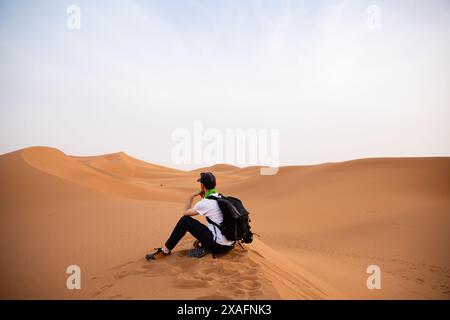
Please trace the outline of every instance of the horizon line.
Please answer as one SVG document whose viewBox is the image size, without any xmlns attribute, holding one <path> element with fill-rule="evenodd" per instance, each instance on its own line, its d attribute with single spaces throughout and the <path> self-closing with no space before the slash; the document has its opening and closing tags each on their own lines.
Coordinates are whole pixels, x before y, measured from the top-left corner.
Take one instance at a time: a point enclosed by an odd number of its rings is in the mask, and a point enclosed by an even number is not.
<svg viewBox="0 0 450 320">
<path fill-rule="evenodd" d="M 150 162 L 135 156 L 125 151 L 121 151 L 105 153 L 84 155 L 74 154 L 69 154 L 57 147 L 45 145 L 34 145 L 17 149 L 0 154 L 0 157 L 10 154 L 23 151 L 29 149 L 38 148 L 55 150 L 64 154 L 65 156 L 81 158 L 86 157 L 99 157 L 113 155 L 123 154 L 129 157 L 149 164 L 167 168 L 169 169 L 187 172 L 197 171 L 201 169 L 205 169 L 220 165 L 233 167 L 237 169 L 258 168 L 271 167 L 264 165 L 251 165 L 243 166 L 227 163 L 216 163 L 209 165 L 205 164 L 201 164 L 196 168 L 187 170 L 175 167 L 171 165 L 156 163 L 158 162 Z M 369 160 L 384 159 L 415 159 L 438 158 L 450 158 L 450 155 L 433 155 L 429 156 L 379 156 L 355 158 L 339 161 L 329 161 L 310 164 L 286 164 L 271 168 L 300 167 L 318 166 L 322 165 L 344 163 L 348 162 Z"/>
</svg>

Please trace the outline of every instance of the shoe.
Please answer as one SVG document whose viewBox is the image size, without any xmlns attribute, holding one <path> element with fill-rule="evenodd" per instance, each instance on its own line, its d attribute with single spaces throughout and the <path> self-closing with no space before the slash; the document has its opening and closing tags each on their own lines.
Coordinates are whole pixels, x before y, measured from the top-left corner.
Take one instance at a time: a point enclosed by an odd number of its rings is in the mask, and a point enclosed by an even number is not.
<svg viewBox="0 0 450 320">
<path fill-rule="evenodd" d="M 188 252 L 188 256 L 191 257 L 201 258 L 209 253 L 211 253 L 211 250 L 205 248 L 199 247 L 192 249 Z"/>
<path fill-rule="evenodd" d="M 171 251 L 168 252 L 170 253 L 166 253 L 161 249 L 163 248 L 155 248 L 156 251 L 152 253 L 146 255 L 145 258 L 149 261 L 158 259 L 162 258 L 171 254 Z"/>
</svg>

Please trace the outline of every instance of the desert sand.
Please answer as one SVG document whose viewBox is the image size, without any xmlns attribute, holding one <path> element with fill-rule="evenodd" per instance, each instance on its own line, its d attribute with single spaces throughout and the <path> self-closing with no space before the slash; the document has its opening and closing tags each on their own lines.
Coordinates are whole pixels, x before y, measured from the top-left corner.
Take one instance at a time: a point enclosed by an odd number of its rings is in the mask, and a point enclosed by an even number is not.
<svg viewBox="0 0 450 320">
<path fill-rule="evenodd" d="M 188 172 L 147 163 L 122 153 L 85 157 L 69 156 L 56 149 L 44 147 L 31 147 L 0 156 L 0 298 L 5 299 L 428 299 L 450 299 L 450 157 L 365 159 L 309 166 L 283 166 L 275 176 L 260 176 L 258 167 L 239 168 L 227 165 L 220 165 Z M 189 258 L 185 255 L 194 241 L 190 235 L 184 238 L 171 256 L 159 261 L 147 262 L 143 256 L 155 247 L 163 244 L 182 212 L 185 200 L 199 186 L 195 181 L 202 169 L 216 173 L 220 193 L 240 197 L 251 213 L 253 231 L 259 235 L 252 244 L 213 259 L 210 255 L 201 259 Z M 68 265 L 80 265 L 82 290 L 67 290 L 66 285 Z M 368 265 L 378 265 L 381 269 L 381 290 L 369 290 L 366 285 Z"/>
</svg>

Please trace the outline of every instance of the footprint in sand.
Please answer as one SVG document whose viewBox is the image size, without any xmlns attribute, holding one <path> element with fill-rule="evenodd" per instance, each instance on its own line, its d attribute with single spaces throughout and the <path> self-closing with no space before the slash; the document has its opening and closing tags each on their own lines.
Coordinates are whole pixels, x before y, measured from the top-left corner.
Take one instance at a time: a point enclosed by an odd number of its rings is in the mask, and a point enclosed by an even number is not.
<svg viewBox="0 0 450 320">
<path fill-rule="evenodd" d="M 192 275 L 194 279 L 198 280 L 207 281 L 213 281 L 214 279 L 214 277 L 209 276 L 196 273 Z"/>
<path fill-rule="evenodd" d="M 231 297 L 244 299 L 249 298 L 257 298 L 263 296 L 262 283 L 264 277 L 261 273 L 261 265 L 249 257 L 248 251 L 233 251 L 216 259 L 208 256 L 202 259 L 198 259 L 186 258 L 187 250 L 176 252 L 168 261 L 149 262 L 143 259 L 139 259 L 135 261 L 128 261 L 115 266 L 111 270 L 111 278 L 112 282 L 121 280 L 131 276 L 144 277 L 169 277 L 174 289 L 202 289 L 203 295 L 196 299 L 228 299 Z M 95 292 L 91 297 L 106 297 L 105 292 L 114 285 L 110 284 L 102 287 Z M 113 295 L 110 294 L 108 299 L 126 299 L 129 298 L 119 294 Z"/>
<path fill-rule="evenodd" d="M 264 294 L 263 293 L 261 290 L 255 290 L 250 292 L 249 293 L 249 297 L 252 298 L 258 297 Z"/>
<path fill-rule="evenodd" d="M 120 280 L 126 277 L 130 276 L 134 276 L 143 274 L 147 272 L 146 270 L 139 269 L 137 270 L 125 270 L 121 271 L 113 276 L 115 280 Z"/>
<path fill-rule="evenodd" d="M 251 273 L 253 274 L 243 274 L 240 276 L 240 280 L 258 280 L 258 277 L 254 274 L 256 273 Z"/>
<path fill-rule="evenodd" d="M 222 285 L 219 289 L 218 287 L 218 292 L 224 293 L 233 294 L 233 296 L 245 296 L 246 292 L 246 291 L 241 288 L 237 285 L 233 283 L 228 284 Z"/>
<path fill-rule="evenodd" d="M 208 287 L 209 286 L 209 282 L 197 279 L 189 279 L 181 278 L 174 281 L 174 287 L 178 288 L 187 289 L 192 289 Z"/>
<path fill-rule="evenodd" d="M 135 262 L 136 261 L 129 261 L 127 262 L 126 262 L 122 264 L 116 266 L 112 268 L 113 270 L 120 269 Z"/>
<path fill-rule="evenodd" d="M 194 299 L 199 300 L 232 300 L 232 297 L 223 295 L 212 294 L 212 295 L 201 296 Z"/>
<path fill-rule="evenodd" d="M 102 286 L 100 289 L 92 294 L 91 293 L 91 297 L 96 297 L 103 293 L 110 288 L 113 287 L 113 284 L 109 284 Z"/>
<path fill-rule="evenodd" d="M 114 295 L 107 298 L 110 300 L 129 300 L 132 298 L 130 297 L 124 296 L 120 294 L 116 294 L 118 295 Z"/>
<path fill-rule="evenodd" d="M 253 290 L 257 289 L 261 287 L 261 285 L 259 281 L 251 280 L 244 280 L 239 283 L 242 288 L 249 290 Z"/>
</svg>

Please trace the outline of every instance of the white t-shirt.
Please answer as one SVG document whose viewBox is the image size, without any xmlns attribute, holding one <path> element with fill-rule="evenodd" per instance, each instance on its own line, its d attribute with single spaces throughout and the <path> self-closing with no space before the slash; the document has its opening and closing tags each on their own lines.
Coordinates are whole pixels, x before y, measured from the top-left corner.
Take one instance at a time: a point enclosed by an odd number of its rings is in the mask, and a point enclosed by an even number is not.
<svg viewBox="0 0 450 320">
<path fill-rule="evenodd" d="M 218 204 L 216 200 L 208 199 L 202 199 L 194 205 L 193 209 L 201 215 L 207 217 L 216 223 L 220 225 L 223 221 L 223 215 Z M 220 229 L 213 225 L 208 222 L 208 227 L 211 231 L 213 235 L 215 242 L 219 244 L 224 245 L 231 246 L 234 242 L 229 240 L 221 233 Z M 211 195 L 218 197 L 218 192 Z"/>
</svg>

